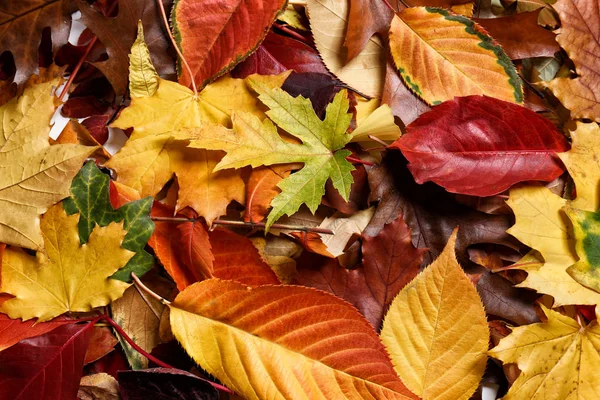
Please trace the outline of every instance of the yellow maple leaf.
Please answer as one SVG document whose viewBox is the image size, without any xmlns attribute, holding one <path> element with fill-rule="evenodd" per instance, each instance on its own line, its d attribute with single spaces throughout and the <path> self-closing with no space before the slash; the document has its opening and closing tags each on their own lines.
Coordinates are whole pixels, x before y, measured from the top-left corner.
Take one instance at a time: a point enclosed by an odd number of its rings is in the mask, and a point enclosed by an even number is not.
<svg viewBox="0 0 600 400">
<path fill-rule="evenodd" d="M 44 238 L 45 252 L 38 251 L 35 258 L 20 249 L 12 247 L 5 250 L 2 260 L 2 291 L 17 296 L 4 302 L 0 307 L 0 312 L 8 314 L 12 319 L 21 318 L 25 320 L 38 317 L 40 321 L 45 321 L 67 312 L 85 312 L 107 304 L 121 296 L 129 284 L 109 277 L 128 262 L 134 253 L 121 247 L 121 243 L 126 233 L 121 223 L 112 223 L 105 227 L 95 227 L 87 243 L 81 246 L 78 230 L 79 213 L 68 217 L 61 203 L 49 209 L 41 221 L 41 230 Z"/>
<path fill-rule="evenodd" d="M 68 196 L 71 181 L 88 155 L 95 151 L 96 147 L 87 147 L 79 145 L 50 145 L 48 138 L 51 118 L 55 111 L 54 98 L 51 92 L 53 87 L 59 82 L 55 80 L 26 88 L 22 96 L 13 99 L 0 108 L 0 188 L 0 242 L 38 250 L 42 247 L 42 237 L 39 226 L 40 215 L 55 203 Z"/>
<path fill-rule="evenodd" d="M 528 325 L 515 328 L 511 334 L 501 340 L 497 346 L 489 351 L 489 355 L 506 363 L 516 363 L 521 372 L 503 400 L 519 399 L 538 400 L 562 400 L 567 399 L 594 400 L 600 398 L 600 334 L 600 327 L 597 320 L 592 321 L 588 326 L 583 326 L 573 319 L 546 308 L 542 305 L 542 309 L 548 318 L 547 322 Z"/>
<path fill-rule="evenodd" d="M 444 250 L 437 259 L 402 290 L 393 301 L 383 323 L 381 338 L 391 356 L 395 369 L 407 387 L 423 399 L 450 400 L 469 399 L 477 388 L 485 370 L 489 337 L 488 325 L 484 308 L 475 288 L 458 263 L 455 254 L 456 230 L 448 241 Z"/>
<path fill-rule="evenodd" d="M 251 112 L 264 118 L 255 96 L 244 80 L 236 79 L 226 76 L 205 87 L 197 97 L 187 87 L 159 78 L 153 67 L 140 30 L 132 49 L 130 60 L 130 89 L 132 93 L 132 102 L 110 126 L 123 129 L 134 128 L 131 136 L 124 147 L 105 165 L 117 171 L 117 181 L 138 191 L 142 197 L 156 195 L 175 173 L 180 187 L 176 210 L 190 206 L 210 223 L 217 217 L 224 214 L 228 204 L 233 200 L 244 204 L 245 190 L 241 172 L 233 170 L 213 171 L 214 167 L 222 158 L 223 152 L 189 149 L 184 137 L 173 137 L 178 131 L 200 127 L 205 121 L 230 127 L 233 110 Z M 279 87 L 286 78 L 287 74 L 259 78 L 272 87 Z"/>
<path fill-rule="evenodd" d="M 600 130 L 595 123 L 589 124 L 578 123 L 576 131 L 572 133 L 574 141 L 571 150 L 559 155 L 564 162 L 576 185 L 577 191 L 577 199 L 570 201 L 563 199 L 546 188 L 529 186 L 511 189 L 508 203 L 515 214 L 516 224 L 507 231 L 522 242 L 539 252 L 541 259 L 534 254 L 530 254 L 518 262 L 519 268 L 527 272 L 528 276 L 519 286 L 533 289 L 539 292 L 551 295 L 555 300 L 555 306 L 573 304 L 600 305 L 600 294 L 580 284 L 567 273 L 567 269 L 577 261 L 573 228 L 564 211 L 564 207 L 569 205 L 588 210 L 594 210 L 598 203 L 598 186 L 600 182 L 600 167 L 598 163 L 596 149 L 600 149 Z"/>
</svg>

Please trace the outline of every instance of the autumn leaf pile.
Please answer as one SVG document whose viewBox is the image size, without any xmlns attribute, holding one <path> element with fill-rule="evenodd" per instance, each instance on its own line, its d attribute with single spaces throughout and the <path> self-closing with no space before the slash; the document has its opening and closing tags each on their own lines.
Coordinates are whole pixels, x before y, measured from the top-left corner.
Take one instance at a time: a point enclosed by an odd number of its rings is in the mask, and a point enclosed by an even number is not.
<svg viewBox="0 0 600 400">
<path fill-rule="evenodd" d="M 596 0 L 509 0 L 498 2 L 459 0 L 302 0 L 95 0 L 0 1 L 0 400 L 237 399 L 600 399 L 600 50 L 600 3 Z"/>
</svg>

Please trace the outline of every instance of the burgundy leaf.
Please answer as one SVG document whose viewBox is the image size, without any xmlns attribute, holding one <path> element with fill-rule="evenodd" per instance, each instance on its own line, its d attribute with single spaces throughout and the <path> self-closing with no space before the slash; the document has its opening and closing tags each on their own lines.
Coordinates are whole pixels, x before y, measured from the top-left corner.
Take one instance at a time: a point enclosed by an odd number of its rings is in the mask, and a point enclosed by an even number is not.
<svg viewBox="0 0 600 400">
<path fill-rule="evenodd" d="M 64 325 L 44 335 L 33 338 L 26 339 L 6 350 L 0 353 L 0 400 L 63 400 L 76 399 L 79 384 L 82 374 L 84 357 L 92 334 L 93 322 L 81 325 Z"/>
<path fill-rule="evenodd" d="M 502 192 L 516 183 L 526 181 L 550 181 L 558 177 L 565 169 L 555 152 L 564 152 L 569 148 L 566 140 L 550 121 L 521 106 L 485 96 L 468 96 L 445 102 L 420 117 L 407 127 L 407 133 L 393 143 L 390 147 L 400 149 L 409 162 L 409 168 L 418 183 L 433 181 L 451 192 L 479 196 L 491 196 Z"/>
<path fill-rule="evenodd" d="M 118 379 L 123 400 L 179 400 L 183 399 L 198 400 L 219 400 L 219 393 L 210 384 L 190 373 L 174 369 L 157 368 L 135 371 L 118 371 Z"/>
</svg>

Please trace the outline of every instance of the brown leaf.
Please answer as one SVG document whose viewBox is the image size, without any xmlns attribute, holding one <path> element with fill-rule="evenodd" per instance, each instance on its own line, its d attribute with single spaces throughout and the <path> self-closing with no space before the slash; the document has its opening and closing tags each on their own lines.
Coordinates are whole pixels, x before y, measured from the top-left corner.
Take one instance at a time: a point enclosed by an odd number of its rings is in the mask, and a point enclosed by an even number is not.
<svg viewBox="0 0 600 400">
<path fill-rule="evenodd" d="M 119 385 L 117 380 L 110 375 L 104 373 L 100 373 L 83 377 L 80 382 L 80 386 L 77 393 L 77 398 L 80 400 L 120 400 L 119 391 Z"/>
<path fill-rule="evenodd" d="M 109 328 L 101 327 L 93 327 L 92 333 L 88 349 L 85 355 L 84 365 L 91 363 L 105 356 L 113 350 L 118 341 Z"/>
<path fill-rule="evenodd" d="M 419 115 L 430 110 L 430 107 L 404 85 L 404 84 L 391 60 L 388 60 L 386 67 L 386 73 L 384 86 L 381 103 L 390 105 L 393 114 L 401 120 L 405 126 L 417 119 Z"/>
<path fill-rule="evenodd" d="M 371 37 L 376 33 L 378 33 L 383 36 L 387 36 L 394 13 L 383 1 L 363 0 L 350 0 L 350 9 L 348 19 L 348 27 L 344 44 L 348 49 L 347 63 L 355 58 L 364 48 Z"/>
<path fill-rule="evenodd" d="M 167 53 L 169 45 L 157 5 L 156 1 L 136 0 L 126 0 L 119 1 L 117 18 L 107 18 L 99 12 L 85 0 L 76 0 L 82 14 L 82 21 L 98 38 L 105 45 L 109 57 L 108 60 L 93 63 L 109 80 L 117 95 L 122 95 L 127 87 L 130 49 L 136 37 L 138 20 L 142 20 L 146 42 L 149 48 L 154 67 L 162 76 L 175 74 L 174 61 Z M 172 0 L 161 0 L 168 11 Z"/>
<path fill-rule="evenodd" d="M 535 57 L 551 57 L 561 49 L 555 39 L 556 34 L 543 28 L 537 23 L 539 14 L 542 10 L 541 8 L 533 12 L 526 12 L 500 18 L 482 19 L 473 19 L 478 23 L 500 44 L 508 56 L 512 59 L 521 59 Z"/>
<path fill-rule="evenodd" d="M 459 203 L 441 187 L 430 183 L 417 185 L 406 167 L 406 161 L 398 152 L 388 152 L 380 165 L 369 170 L 369 182 L 371 189 L 370 201 L 380 201 L 377 209 L 365 233 L 372 236 L 377 235 L 384 225 L 402 215 L 412 232 L 412 241 L 416 247 L 429 249 L 424 258 L 424 265 L 431 263 L 442 251 L 454 228 L 459 227 L 456 252 L 459 261 L 467 261 L 466 250 L 468 246 L 478 243 L 492 243 L 505 245 L 512 248 L 519 247 L 518 243 L 505 232 L 512 224 L 510 216 L 500 215 L 489 215 L 469 208 Z"/>
<path fill-rule="evenodd" d="M 3 1 L 0 5 L 0 50 L 12 50 L 16 69 L 14 80 L 19 85 L 23 84 L 38 67 L 38 47 L 40 43 L 43 29 L 47 27 L 51 27 L 52 47 L 54 53 L 67 41 L 71 24 L 71 14 L 77 10 L 72 0 L 31 0 L 27 1 Z"/>
</svg>

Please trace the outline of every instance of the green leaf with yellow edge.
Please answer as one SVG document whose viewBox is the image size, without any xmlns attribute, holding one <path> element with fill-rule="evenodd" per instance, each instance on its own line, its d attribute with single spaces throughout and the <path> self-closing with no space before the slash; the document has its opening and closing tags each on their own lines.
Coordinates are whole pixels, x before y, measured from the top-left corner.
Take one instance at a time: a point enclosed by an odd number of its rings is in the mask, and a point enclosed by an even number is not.
<svg viewBox="0 0 600 400">
<path fill-rule="evenodd" d="M 71 180 L 79 170 L 83 162 L 97 148 L 78 145 L 49 145 L 48 136 L 51 128 L 50 122 L 55 110 L 54 97 L 51 90 L 59 83 L 58 79 L 25 89 L 23 95 L 12 100 L 0 107 L 0 192 L 0 242 L 38 250 L 42 248 L 43 241 L 39 223 L 41 214 L 54 204 L 68 196 Z"/>
<path fill-rule="evenodd" d="M 79 214 L 67 216 L 62 204 L 57 204 L 45 213 L 41 221 L 41 229 L 44 239 L 45 252 L 38 251 L 35 257 L 15 247 L 7 248 L 3 254 L 2 265 L 2 291 L 17 296 L 4 302 L 0 307 L 0 312 L 8 314 L 11 319 L 20 318 L 26 320 L 37 317 L 41 323 L 67 312 L 86 312 L 98 307 L 103 306 L 120 297 L 129 285 L 124 282 L 108 278 L 127 263 L 134 253 L 120 246 L 126 234 L 121 223 L 112 223 L 105 227 L 96 227 L 92 232 L 87 243 L 81 246 L 78 230 Z"/>
<path fill-rule="evenodd" d="M 442 253 L 436 260 L 406 286 L 402 290 L 393 301 L 383 323 L 381 338 L 390 354 L 396 371 L 410 390 L 425 400 L 446 400 L 469 399 L 478 386 L 486 367 L 489 333 L 485 311 L 477 291 L 458 263 L 455 255 L 456 229 Z"/>
<path fill-rule="evenodd" d="M 452 99 L 456 96 L 485 95 L 516 103 L 523 103 L 523 93 L 520 79 L 514 66 L 503 50 L 486 32 L 483 28 L 468 18 L 441 8 L 427 7 L 411 7 L 405 9 L 393 18 L 390 30 L 390 49 L 396 66 L 403 80 L 411 90 L 429 104 L 434 105 Z"/>
<path fill-rule="evenodd" d="M 209 126 L 183 134 L 195 135 L 195 139 L 190 142 L 190 147 L 224 151 L 228 153 L 214 169 L 218 171 L 223 169 L 300 162 L 304 163 L 304 167 L 281 181 L 278 186 L 282 191 L 270 202 L 273 208 L 268 217 L 266 225 L 266 230 L 284 214 L 291 215 L 297 211 L 302 204 L 306 204 L 314 214 L 325 191 L 325 184 L 329 178 L 343 198 L 347 201 L 353 179 L 351 173 L 355 168 L 345 158 L 352 153 L 344 148 L 351 138 L 346 132 L 350 124 L 351 114 L 347 113 L 349 105 L 346 90 L 341 90 L 327 107 L 325 119 L 321 120 L 315 113 L 309 100 L 301 96 L 295 98 L 278 88 L 272 88 L 250 77 L 249 82 L 253 89 L 259 93 L 259 99 L 270 108 L 266 113 L 270 119 L 261 120 L 253 114 L 241 112 L 235 114 L 233 131 L 217 125 Z M 281 128 L 302 141 L 296 144 L 285 140 L 277 133 L 277 129 L 271 120 Z"/>
<path fill-rule="evenodd" d="M 403 384 L 395 372 L 384 347 L 372 326 L 351 304 L 329 293 L 297 285 L 265 285 L 254 288 L 232 281 L 209 279 L 189 286 L 179 294 L 169 306 L 171 328 L 176 338 L 192 358 L 206 371 L 217 378 L 231 390 L 249 400 L 319 400 L 342 399 L 403 400 L 416 398 Z"/>
<path fill-rule="evenodd" d="M 131 60 L 130 90 L 135 93 L 130 106 L 123 110 L 111 126 L 122 129 L 133 128 L 133 132 L 126 144 L 105 166 L 117 171 L 117 181 L 138 191 L 141 197 L 156 195 L 173 176 L 177 177 L 179 186 L 177 210 L 190 206 L 210 224 L 214 219 L 224 214 L 227 206 L 233 199 L 244 205 L 245 195 L 244 182 L 239 171 L 214 171 L 214 167 L 222 157 L 224 153 L 186 148 L 186 137 L 173 138 L 181 130 L 200 127 L 207 122 L 230 126 L 233 110 L 253 113 L 259 116 L 264 116 L 255 95 L 244 80 L 236 79 L 226 76 L 204 88 L 198 96 L 184 86 L 153 76 L 149 68 L 152 64 L 147 53 L 139 50 L 143 40 L 138 36 Z M 257 77 L 268 86 L 279 87 L 289 74 L 285 73 L 277 76 Z M 149 96 L 150 91 L 139 90 L 157 78 L 157 89 Z M 144 71 L 150 71 L 148 76 Z"/>
<path fill-rule="evenodd" d="M 567 206 L 564 210 L 572 223 L 576 241 L 575 246 L 579 260 L 567 269 L 568 274 L 581 284 L 600 293 L 600 214 L 582 210 L 575 209 Z"/>
<path fill-rule="evenodd" d="M 566 399 L 593 400 L 600 398 L 600 327 L 596 319 L 584 327 L 575 320 L 546 308 L 542 305 L 542 309 L 547 317 L 546 322 L 517 327 L 494 348 L 488 354 L 506 364 L 515 363 L 522 372 L 502 400 L 562 400 Z"/>
</svg>

